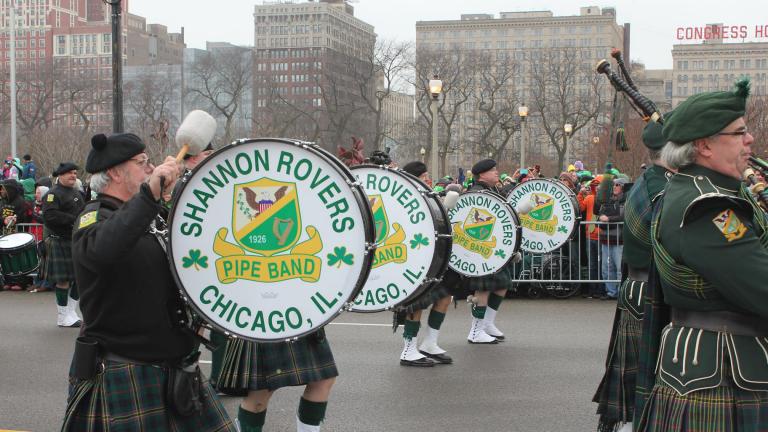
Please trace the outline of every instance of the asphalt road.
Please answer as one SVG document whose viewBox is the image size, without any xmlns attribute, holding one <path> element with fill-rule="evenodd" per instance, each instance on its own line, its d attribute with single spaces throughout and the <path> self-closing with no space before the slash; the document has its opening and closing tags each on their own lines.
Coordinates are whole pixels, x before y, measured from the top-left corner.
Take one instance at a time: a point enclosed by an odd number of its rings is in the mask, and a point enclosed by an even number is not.
<svg viewBox="0 0 768 432">
<path fill-rule="evenodd" d="M 507 342 L 493 346 L 473 346 L 466 343 L 471 314 L 466 304 L 449 309 L 439 343 L 455 360 L 455 364 L 424 369 L 399 366 L 398 359 L 402 346 L 401 332 L 393 336 L 390 325 L 392 314 L 344 314 L 326 328 L 341 373 L 331 395 L 324 431 L 510 431 L 590 431 L 596 428 L 595 406 L 591 398 L 601 376 L 616 302 L 577 299 L 563 300 L 532 300 L 514 299 L 503 302 L 496 325 L 507 333 Z M 66 378 L 77 330 L 56 328 L 55 297 L 50 293 L 0 292 L 0 430 L 58 431 L 66 402 Z M 271 400 L 265 431 L 295 431 L 295 412 L 301 392 L 299 387 L 278 390 Z M 228 397 L 223 400 L 231 416 L 236 416 L 239 399 Z M 207 362 L 202 367 L 207 374 L 210 366 Z M 202 359 L 210 360 L 207 351 Z"/>
</svg>

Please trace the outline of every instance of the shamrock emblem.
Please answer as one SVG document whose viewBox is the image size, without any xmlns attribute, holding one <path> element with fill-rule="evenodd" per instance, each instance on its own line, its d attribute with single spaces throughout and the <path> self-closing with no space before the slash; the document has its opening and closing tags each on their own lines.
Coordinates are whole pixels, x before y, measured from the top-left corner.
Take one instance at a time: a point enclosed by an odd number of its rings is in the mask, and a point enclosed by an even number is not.
<svg viewBox="0 0 768 432">
<path fill-rule="evenodd" d="M 189 268 L 193 266 L 196 268 L 194 269 L 200 271 L 200 268 L 208 268 L 208 256 L 201 256 L 201 251 L 198 249 L 190 249 L 188 257 L 183 257 L 182 260 L 183 264 L 183 268 Z"/>
<path fill-rule="evenodd" d="M 328 262 L 329 267 L 335 265 L 340 269 L 342 264 L 353 265 L 353 254 L 347 254 L 346 247 L 334 247 L 334 254 L 327 254 Z"/>
<path fill-rule="evenodd" d="M 500 249 L 499 249 L 495 251 L 495 255 L 498 256 L 503 259 L 507 256 L 506 255 L 504 251 Z"/>
<path fill-rule="evenodd" d="M 411 249 L 417 249 L 421 247 L 422 246 L 427 246 L 429 245 L 429 241 L 426 237 L 419 233 L 418 232 L 410 242 Z"/>
<path fill-rule="evenodd" d="M 558 232 L 567 233 L 567 227 L 563 225 L 559 225 L 561 226 L 558 226 Z"/>
</svg>

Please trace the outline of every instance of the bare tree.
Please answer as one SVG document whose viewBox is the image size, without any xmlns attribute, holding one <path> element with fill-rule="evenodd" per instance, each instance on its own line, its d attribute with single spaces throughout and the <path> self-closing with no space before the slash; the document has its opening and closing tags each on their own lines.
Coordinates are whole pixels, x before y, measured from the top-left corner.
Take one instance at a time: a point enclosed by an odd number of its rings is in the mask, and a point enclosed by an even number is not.
<svg viewBox="0 0 768 432">
<path fill-rule="evenodd" d="M 432 138 L 432 124 L 433 120 L 431 109 L 432 98 L 427 87 L 429 81 L 434 75 L 438 75 L 443 81 L 442 96 L 437 102 L 438 106 L 438 157 L 441 173 L 445 173 L 446 156 L 459 151 L 459 143 L 453 141 L 453 136 L 458 126 L 457 122 L 469 101 L 475 88 L 475 52 L 454 51 L 450 53 L 421 49 L 417 53 L 417 60 L 414 67 L 415 71 L 416 107 L 419 117 L 417 122 L 427 129 L 430 142 Z M 431 146 L 427 146 L 426 160 L 430 157 Z"/>
<path fill-rule="evenodd" d="M 531 117 L 540 122 L 541 131 L 558 154 L 558 167 L 564 168 L 567 149 L 571 144 L 564 131 L 564 124 L 572 124 L 573 135 L 583 128 L 588 126 L 597 118 L 603 108 L 602 95 L 603 82 L 593 70 L 591 65 L 582 63 L 579 58 L 580 54 L 579 50 L 551 48 L 537 51 L 531 51 L 528 64 L 531 94 Z"/>
<path fill-rule="evenodd" d="M 20 138 L 31 135 L 36 131 L 45 130 L 52 124 L 58 101 L 55 95 L 56 87 L 54 70 L 52 61 L 45 61 L 30 67 L 21 68 L 17 73 L 17 86 L 16 90 L 17 110 L 17 122 Z M 7 87 L 3 85 L 4 99 L 10 100 Z"/>
<path fill-rule="evenodd" d="M 224 133 L 223 142 L 230 143 L 234 137 L 234 123 L 244 104 L 246 93 L 250 91 L 252 85 L 253 63 L 253 54 L 251 49 L 238 47 L 219 48 L 200 57 L 192 65 L 190 69 L 190 82 L 186 90 L 193 101 L 202 104 L 211 111 L 214 117 L 221 116 L 224 120 Z"/>
<path fill-rule="evenodd" d="M 476 153 L 483 155 L 488 154 L 495 160 L 500 160 L 503 153 L 513 136 L 520 128 L 520 121 L 517 108 L 519 104 L 514 84 L 514 77 L 519 75 L 519 65 L 506 56 L 495 59 L 489 54 L 481 54 L 475 57 L 476 71 L 476 87 L 471 100 L 476 116 L 475 120 L 469 128 L 471 133 L 470 138 Z"/>
<path fill-rule="evenodd" d="M 387 40 L 379 40 L 364 61 L 357 63 L 353 70 L 358 94 L 371 114 L 373 130 L 371 134 L 373 138 L 372 147 L 382 150 L 385 137 L 391 137 L 391 133 L 396 125 L 385 123 L 385 104 L 387 99 L 391 97 L 393 92 L 405 90 L 409 85 L 405 75 L 412 71 L 411 57 L 412 43 Z"/>
<path fill-rule="evenodd" d="M 98 119 L 96 117 L 99 107 L 111 101 L 111 89 L 108 76 L 99 76 L 100 71 L 99 67 L 91 67 L 75 66 L 74 60 L 70 60 L 64 65 L 59 65 L 56 70 L 55 79 L 55 105 L 57 109 L 57 119 L 65 120 L 63 124 L 72 124 L 75 129 L 79 129 L 80 140 L 85 140 L 89 138 Z"/>
<path fill-rule="evenodd" d="M 751 135 L 754 137 L 754 142 L 752 145 L 752 150 L 753 154 L 763 159 L 768 160 L 768 97 L 764 96 L 752 95 L 748 100 L 745 119 Z"/>
</svg>

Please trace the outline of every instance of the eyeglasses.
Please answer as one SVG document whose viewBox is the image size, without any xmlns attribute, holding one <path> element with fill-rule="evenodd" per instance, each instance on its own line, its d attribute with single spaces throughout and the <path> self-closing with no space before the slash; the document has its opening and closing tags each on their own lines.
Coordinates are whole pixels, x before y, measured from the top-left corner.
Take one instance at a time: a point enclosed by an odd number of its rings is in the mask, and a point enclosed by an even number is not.
<svg viewBox="0 0 768 432">
<path fill-rule="evenodd" d="M 135 158 L 129 159 L 135 162 L 141 167 L 145 167 L 151 164 L 150 159 L 147 157 L 144 158 L 134 159 Z"/>
<path fill-rule="evenodd" d="M 740 136 L 742 137 L 749 133 L 748 129 L 746 128 L 737 131 L 727 132 L 720 132 L 714 135 L 734 136 Z"/>
</svg>

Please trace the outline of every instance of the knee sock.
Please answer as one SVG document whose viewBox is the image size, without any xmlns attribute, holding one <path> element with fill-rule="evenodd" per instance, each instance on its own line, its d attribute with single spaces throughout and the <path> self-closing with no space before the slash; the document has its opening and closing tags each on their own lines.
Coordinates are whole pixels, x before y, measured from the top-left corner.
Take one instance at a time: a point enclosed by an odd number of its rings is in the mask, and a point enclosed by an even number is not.
<svg viewBox="0 0 768 432">
<path fill-rule="evenodd" d="M 411 338 L 415 338 L 417 337 L 420 325 L 420 321 L 414 321 L 406 319 L 404 326 L 403 337 L 406 339 Z"/>
<path fill-rule="evenodd" d="M 55 287 L 56 301 L 58 306 L 67 306 L 68 302 L 68 290 L 67 288 L 63 288 Z"/>
<path fill-rule="evenodd" d="M 445 317 L 445 313 L 439 312 L 431 308 L 428 318 L 428 326 L 433 329 L 438 330 L 440 329 Z"/>
<path fill-rule="evenodd" d="M 237 417 L 240 425 L 240 432 L 262 432 L 262 429 L 265 423 L 266 410 L 256 413 L 246 410 L 239 406 L 239 408 Z"/>
<path fill-rule="evenodd" d="M 76 284 L 77 283 L 71 282 L 71 286 L 69 290 L 69 297 L 73 299 L 74 300 L 79 301 L 79 291 Z"/>
<path fill-rule="evenodd" d="M 483 319 L 485 316 L 486 310 L 486 306 L 474 306 L 472 309 L 472 316 L 475 318 L 479 319 Z"/>
<path fill-rule="evenodd" d="M 494 310 L 498 311 L 503 299 L 503 297 L 498 295 L 495 293 L 491 293 L 489 296 L 488 303 L 488 307 L 489 307 Z"/>
<path fill-rule="evenodd" d="M 298 418 L 301 423 L 314 426 L 319 426 L 325 417 L 327 402 L 314 402 L 306 400 L 302 397 L 300 400 L 298 411 Z"/>
</svg>

